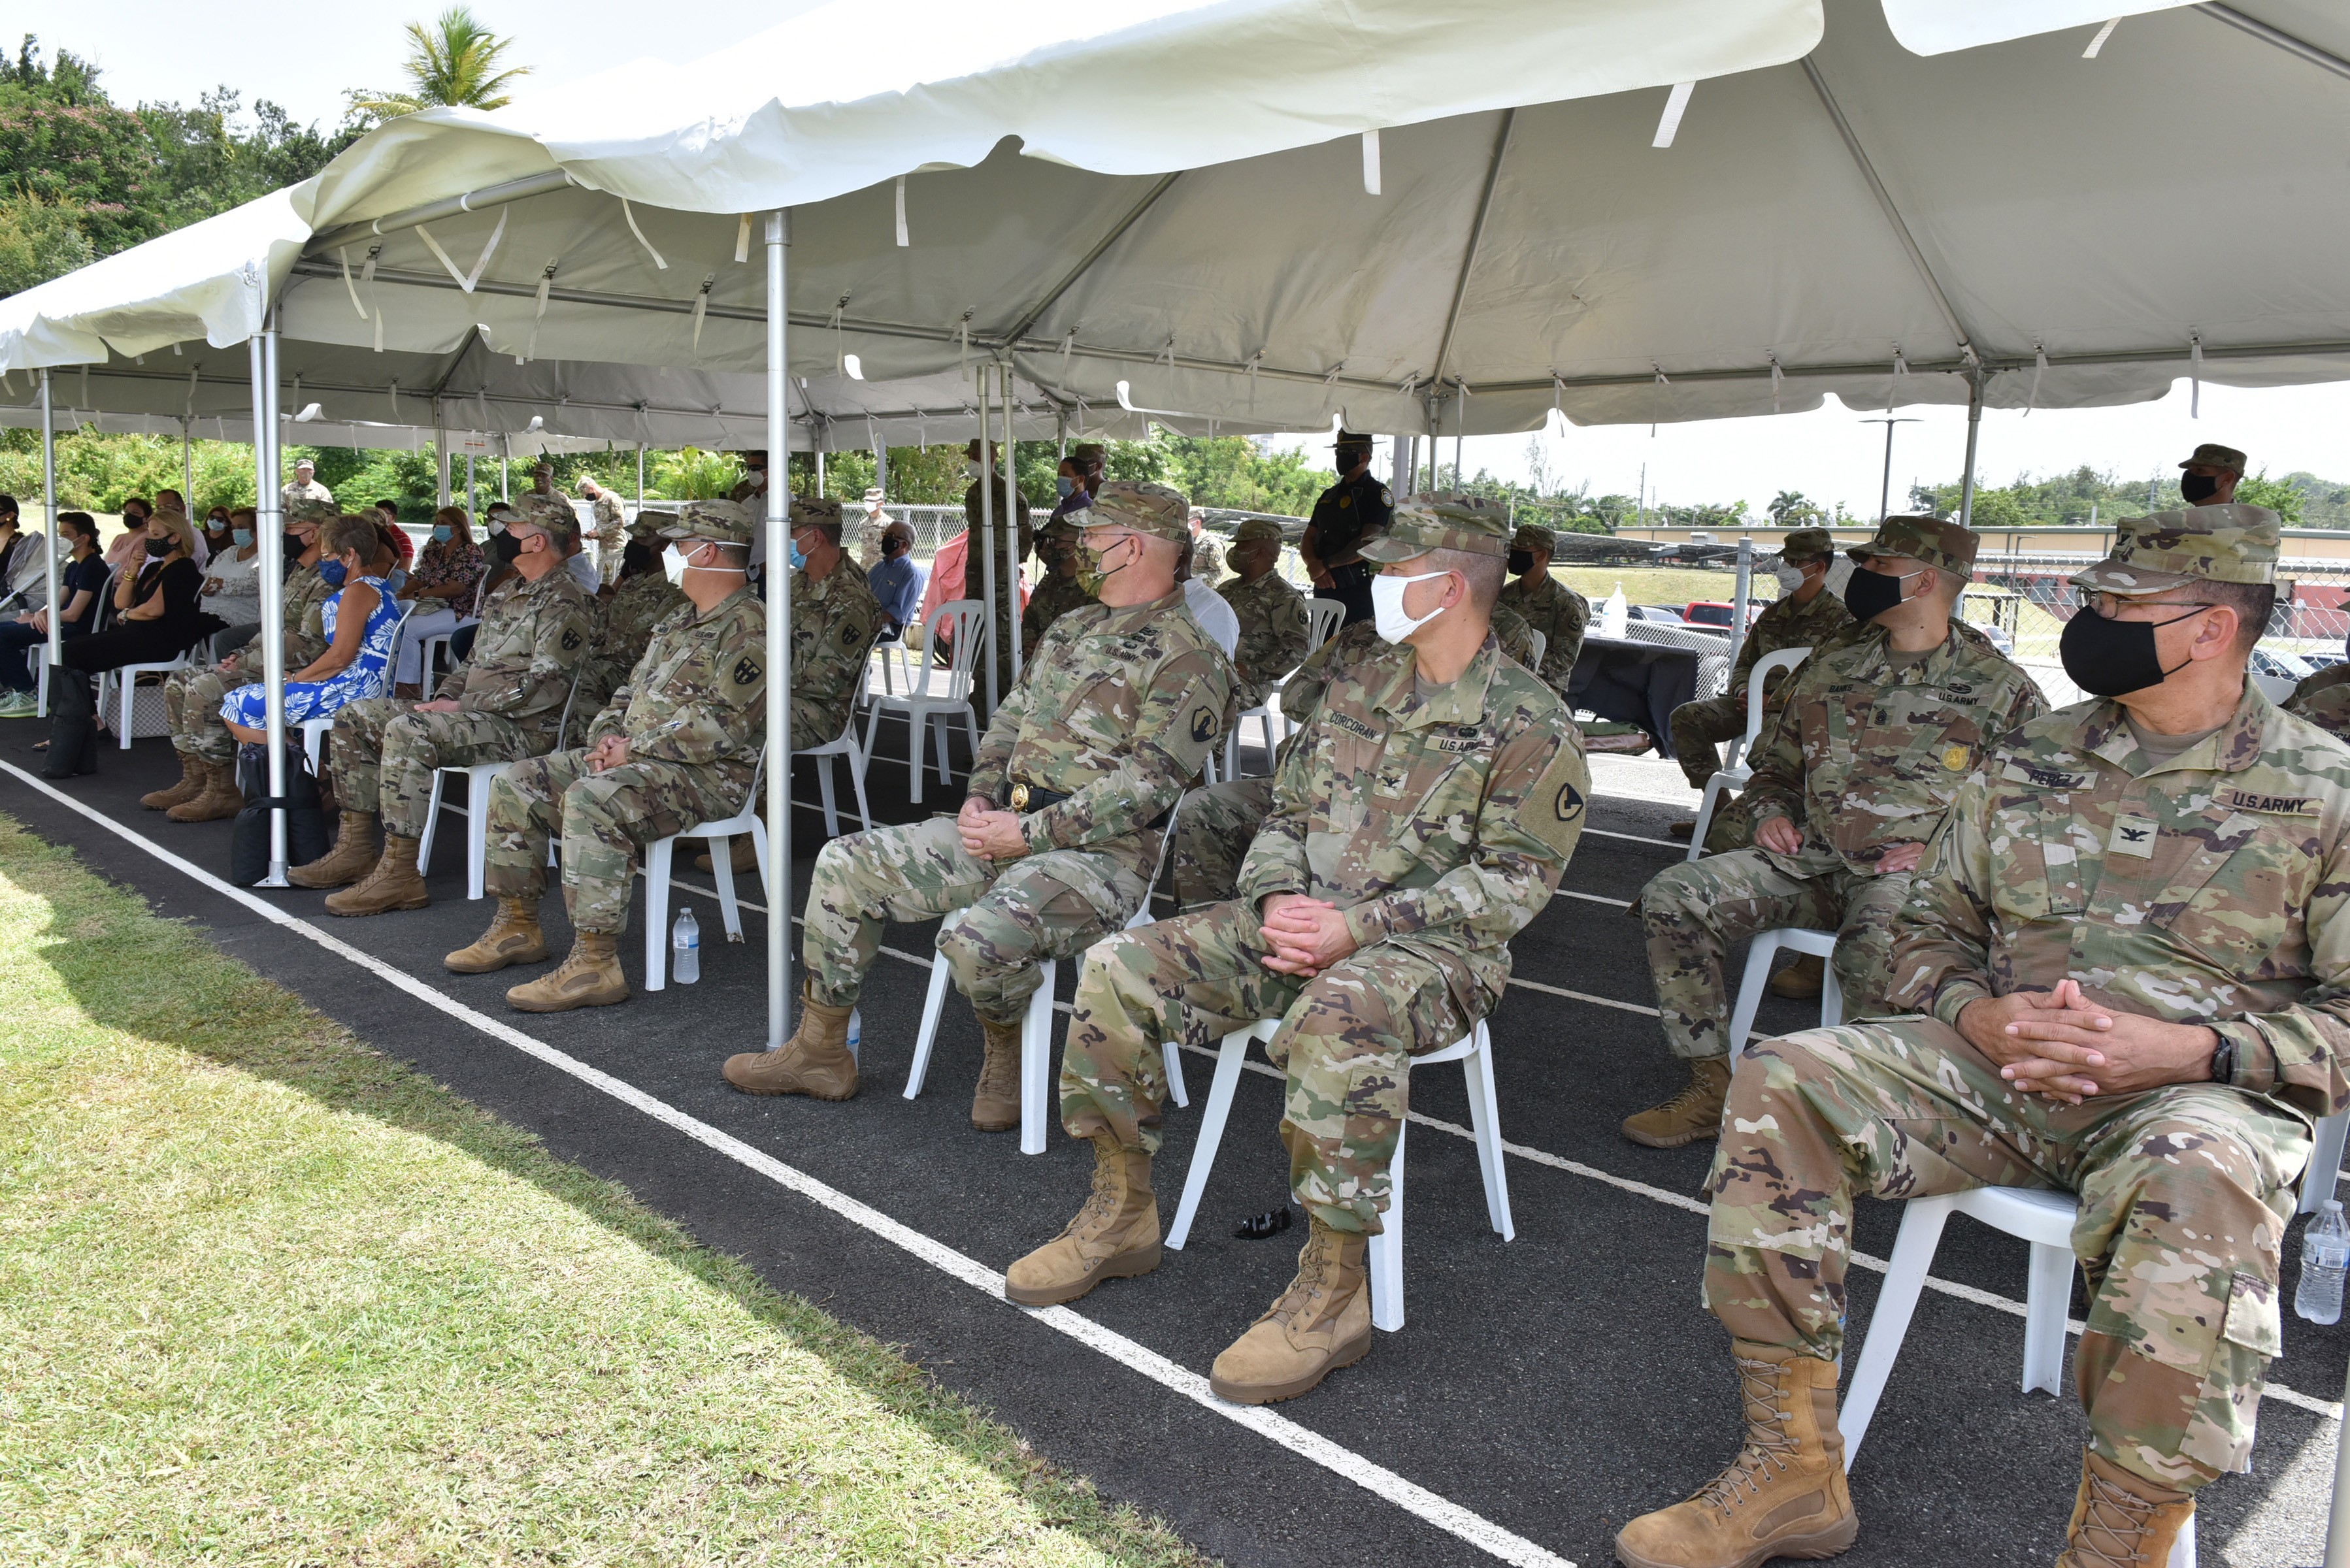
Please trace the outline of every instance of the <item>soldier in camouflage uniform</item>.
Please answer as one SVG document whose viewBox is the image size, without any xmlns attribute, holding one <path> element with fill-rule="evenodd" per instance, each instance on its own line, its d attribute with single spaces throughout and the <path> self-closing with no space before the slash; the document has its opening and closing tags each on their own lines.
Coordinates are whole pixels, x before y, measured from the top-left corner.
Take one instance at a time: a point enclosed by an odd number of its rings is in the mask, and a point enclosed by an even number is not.
<svg viewBox="0 0 2350 1568">
<path fill-rule="evenodd" d="M 593 619 L 589 596 L 563 564 L 566 547 L 577 542 L 577 520 L 568 500 L 532 493 L 522 497 L 506 530 L 518 545 L 515 574 L 490 596 L 468 660 L 445 676 L 432 702 L 379 697 L 352 702 L 338 711 L 330 742 L 343 811 L 339 837 L 328 856 L 287 874 L 297 887 L 344 888 L 324 901 L 330 914 L 357 916 L 426 907 L 430 898 L 415 862 L 437 768 L 530 758 L 552 749 L 577 670 L 590 650 Z M 386 834 L 380 859 L 372 851 L 378 810 Z"/>
<path fill-rule="evenodd" d="M 1239 526 L 1231 554 L 1237 576 L 1216 589 L 1234 611 L 1241 628 L 1232 659 L 1239 680 L 1236 694 L 1239 707 L 1244 710 L 1264 706 L 1273 684 L 1295 669 L 1307 652 L 1308 623 L 1303 597 L 1275 571 L 1284 539 L 1279 524 L 1268 519 L 1248 519 Z M 1201 571 L 1195 543 L 1194 574 L 1212 583 L 1214 576 Z"/>
<path fill-rule="evenodd" d="M 1773 567 L 1780 580 L 1781 597 L 1762 611 L 1747 633 L 1721 695 L 1680 705 L 1671 713 L 1670 734 L 1676 754 L 1692 787 L 1702 791 L 1722 762 L 1717 743 L 1743 737 L 1747 722 L 1749 673 L 1759 660 L 1789 648 L 1821 648 L 1853 623 L 1842 600 L 1824 587 L 1835 545 L 1827 529 L 1809 528 L 1790 532 Z M 1789 676 L 1776 671 L 1765 689 L 1765 718 L 1781 708 Z M 1694 823 L 1672 825 L 1673 836 L 1688 839 Z M 1742 847 L 1742 842 L 1718 845 L 1709 841 L 1708 849 Z"/>
<path fill-rule="evenodd" d="M 2280 535 L 2274 513 L 2230 504 L 2124 521 L 2114 555 L 2073 579 L 2090 592 L 2063 639 L 2066 672 L 2099 698 L 2036 719 L 1996 743 L 1957 793 L 1897 930 L 1895 1016 L 1770 1041 L 1741 1060 L 1711 1178 L 1704 1300 L 1731 1334 L 1751 1423 L 1745 1449 L 1699 1499 L 1634 1521 L 1617 1540 L 1624 1563 L 1694 1568 L 1832 1552 L 1855 1536 L 1833 1411 L 1856 1190 L 1899 1199 L 1994 1185 L 2067 1191 L 2080 1200 L 2072 1235 L 2090 1296 L 2074 1371 L 2090 1431 L 2063 1567 L 2164 1565 L 2204 1483 L 2248 1467 L 2266 1363 L 2281 1350 L 2280 1253 L 2315 1118 L 2350 1106 L 2350 921 L 2334 928 L 2350 879 L 2350 756 L 2314 726 L 2273 708 L 2243 673 L 2272 603 Z"/>
<path fill-rule="evenodd" d="M 1218 587 L 1225 575 L 1225 559 L 1224 551 L 1216 535 L 1206 528 L 1205 512 L 1197 506 L 1191 509 L 1188 524 L 1193 545 L 1192 576 L 1210 587 Z"/>
<path fill-rule="evenodd" d="M 1503 590 L 1501 602 L 1523 617 L 1532 628 L 1547 638 L 1537 675 L 1565 701 L 1592 611 L 1586 598 L 1552 576 L 1549 568 L 1556 548 L 1556 534 L 1547 527 L 1529 524 L 1519 526 L 1511 541 L 1508 566 L 1518 578 Z"/>
<path fill-rule="evenodd" d="M 1027 1305 L 1073 1301 L 1100 1281 L 1149 1272 L 1160 1255 L 1149 1161 L 1161 1144 L 1162 1041 L 1204 1044 L 1262 1018 L 1283 1021 L 1266 1049 L 1287 1082 L 1281 1136 L 1311 1229 L 1296 1279 L 1259 1323 L 1215 1360 L 1211 1386 L 1224 1399 L 1258 1404 L 1300 1395 L 1368 1350 L 1371 1318 L 1364 1252 L 1388 1201 L 1388 1174 L 1407 1106 L 1410 1057 L 1455 1044 L 1498 1002 L 1512 964 L 1506 942 L 1550 900 L 1582 829 L 1589 778 L 1576 732 L 1554 691 L 1499 652 L 1486 617 L 1503 579 L 1506 523 L 1498 510 L 1408 500 L 1363 550 L 1387 567 L 1373 599 L 1396 644 L 1330 670 L 1320 707 L 1282 761 L 1271 814 L 1250 848 L 1236 900 L 1108 937 L 1086 955 L 1060 1079 L 1064 1127 L 1096 1147 L 1095 1194 L 1060 1237 L 1010 1267 L 1004 1294 Z"/>
<path fill-rule="evenodd" d="M 498 898 L 498 911 L 482 938 L 443 959 L 452 972 L 484 973 L 548 957 L 538 919 L 551 836 L 561 835 L 563 894 L 575 932 L 574 947 L 563 965 L 537 980 L 508 989 L 507 1002 L 522 1011 L 545 1012 L 623 1002 L 630 995 L 616 950 L 627 926 L 632 882 L 643 846 L 702 821 L 735 815 L 744 807 L 765 739 L 765 618 L 764 606 L 744 582 L 755 522 L 746 507 L 725 501 L 701 501 L 660 524 L 661 536 L 682 542 L 684 604 L 659 626 L 640 661 L 588 727 L 585 746 L 521 762 L 494 781 L 488 805 L 485 889 Z M 833 576 L 857 577 L 845 566 Z"/>
<path fill-rule="evenodd" d="M 234 774 L 237 742 L 221 722 L 222 703 L 228 691 L 264 679 L 262 650 L 258 639 L 214 662 L 190 665 L 165 677 L 163 690 L 169 733 L 184 772 L 179 784 L 141 796 L 141 805 L 163 811 L 174 822 L 204 822 L 234 816 L 244 805 Z M 335 514 L 323 504 L 304 500 L 292 508 L 285 524 L 289 547 L 284 561 L 281 599 L 285 669 L 291 672 L 317 660 L 327 649 L 321 607 L 335 590 L 318 576 L 319 524 Z"/>
<path fill-rule="evenodd" d="M 1649 882 L 1639 901 L 1665 1038 L 1692 1075 L 1686 1089 L 1622 1124 L 1627 1139 L 1662 1148 L 1715 1136 L 1736 1043 L 1724 1038 L 1731 1012 L 1723 956 L 1756 931 L 1789 926 L 1837 930 L 1834 966 L 1850 1015 L 1869 1016 L 1890 990 L 1890 919 L 1905 898 L 1926 840 L 1956 788 L 1978 767 L 1987 745 L 2044 707 L 2031 679 L 1950 612 L 1971 571 L 1978 539 L 1953 521 L 1895 516 L 1850 553 L 1859 565 L 1846 597 L 1866 622 L 1808 659 L 1789 684 L 1784 706 L 1757 743 L 1744 797 L 1755 824 L 1753 847 L 1671 867 Z"/>
<path fill-rule="evenodd" d="M 281 487 L 281 507 L 284 514 L 290 517 L 298 506 L 308 510 L 315 515 L 334 514 L 335 505 L 332 491 L 315 480 L 315 464 L 307 457 L 296 462 L 294 480 Z"/>
<path fill-rule="evenodd" d="M 623 508 L 618 496 L 599 485 L 592 477 L 583 476 L 579 483 L 581 499 L 590 502 L 598 546 L 597 564 L 604 577 L 608 595 L 613 580 L 619 575 L 626 535 Z"/>
<path fill-rule="evenodd" d="M 628 542 L 620 557 L 623 563 L 618 583 L 606 586 L 608 597 L 592 608 L 601 623 L 595 627 L 591 652 L 580 666 L 574 711 L 582 713 L 598 711 L 640 660 L 657 626 L 687 602 L 683 594 L 668 577 L 660 554 L 661 530 L 678 523 L 675 512 L 644 511 L 625 530 Z"/>
<path fill-rule="evenodd" d="M 1035 535 L 1035 553 L 1045 574 L 1022 614 L 1023 655 L 1031 659 L 1052 624 L 1064 614 L 1093 602 L 1076 575 L 1082 554 L 1077 544 L 1079 529 L 1069 514 L 1058 514 Z"/>
<path fill-rule="evenodd" d="M 2334 672 L 2327 670 L 2303 680 L 2285 705 L 2286 711 L 2314 722 L 2339 739 L 2350 740 L 2350 675 L 2321 682 L 2321 677 Z"/>
<path fill-rule="evenodd" d="M 812 749 L 840 738 L 848 724 L 857 696 L 864 689 L 870 653 L 882 624 L 882 614 L 866 578 L 842 551 L 842 505 L 837 500 L 793 497 L 789 514 L 794 544 L 803 552 L 806 564 L 791 576 L 790 744 L 795 750 Z"/>
<path fill-rule="evenodd" d="M 1183 497 L 1159 484 L 1108 483 L 1078 520 L 1097 602 L 1062 616 L 1048 632 L 1031 670 L 998 708 L 983 740 L 961 815 L 915 826 L 879 828 L 828 842 L 818 856 L 806 909 L 806 982 L 799 1030 L 780 1051 L 733 1056 L 723 1066 L 727 1081 L 748 1092 L 847 1099 L 858 1089 L 857 1064 L 845 1045 L 847 1019 L 878 949 L 884 918 L 913 921 L 961 909 L 963 918 L 941 931 L 937 946 L 983 1024 L 986 1056 L 972 1109 L 973 1126 L 997 1132 L 1018 1125 L 1019 1027 L 1045 959 L 1070 959 L 1139 909 L 1160 855 L 1160 821 L 1217 743 L 1230 696 L 1228 662 L 1191 616 L 1173 613 L 1183 603 L 1173 573 L 1186 538 Z"/>
</svg>

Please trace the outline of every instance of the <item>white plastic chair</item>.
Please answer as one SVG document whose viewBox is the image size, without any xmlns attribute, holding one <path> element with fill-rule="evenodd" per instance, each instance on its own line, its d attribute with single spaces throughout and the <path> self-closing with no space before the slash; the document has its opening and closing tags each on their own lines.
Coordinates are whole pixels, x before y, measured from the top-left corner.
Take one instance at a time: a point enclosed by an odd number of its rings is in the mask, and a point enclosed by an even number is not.
<svg viewBox="0 0 2350 1568">
<path fill-rule="evenodd" d="M 794 756 L 817 758 L 817 779 L 828 838 L 841 836 L 836 805 L 832 759 L 844 759 L 847 763 L 858 806 L 858 819 L 862 829 L 873 826 L 866 792 L 867 754 L 858 742 L 857 719 L 853 703 L 842 734 L 833 742 L 793 753 Z"/>
<path fill-rule="evenodd" d="M 115 725 L 119 737 L 119 749 L 129 750 L 132 743 L 133 712 L 137 677 L 147 674 L 167 674 L 186 668 L 190 661 L 185 650 L 166 661 L 124 665 L 106 672 L 101 679 L 114 682 L 113 691 L 119 700 L 119 717 Z M 108 700 L 102 692 L 99 706 L 102 713 Z"/>
<path fill-rule="evenodd" d="M 1305 601 L 1307 622 L 1307 658 L 1341 628 L 1347 607 L 1338 601 L 1308 597 Z M 1268 728 L 1274 720 L 1280 720 L 1282 732 L 1285 733 L 1288 725 L 1281 712 L 1280 699 L 1289 678 L 1286 674 L 1274 681 L 1269 690 L 1265 706 Z M 1279 736 L 1269 736 L 1269 748 L 1278 743 Z"/>
<path fill-rule="evenodd" d="M 1835 932 L 1795 928 L 1784 928 L 1757 932 L 1752 940 L 1728 1038 L 1731 1057 L 1744 1054 L 1764 988 L 1773 972 L 1773 961 L 1782 948 L 1831 961 L 1837 938 Z M 1843 1022 L 1843 998 L 1831 961 L 1824 972 L 1820 1027 L 1835 1027 Z"/>
<path fill-rule="evenodd" d="M 727 941 L 740 943 L 743 939 L 728 840 L 733 836 L 748 832 L 753 840 L 762 888 L 771 888 L 769 842 L 759 805 L 764 758 L 755 766 L 743 809 L 733 816 L 705 822 L 654 841 L 646 850 L 643 871 L 646 881 L 646 991 L 665 990 L 669 937 L 667 919 L 674 851 L 679 838 L 698 837 L 704 839 L 712 860 L 712 876 Z M 770 909 L 770 919 L 787 919 L 784 912 Z"/>
<path fill-rule="evenodd" d="M 1482 1019 L 1468 1035 L 1448 1047 L 1409 1059 L 1412 1069 L 1456 1061 L 1463 1062 L 1472 1127 L 1492 1228 L 1506 1241 L 1513 1240 L 1514 1227 L 1509 1202 L 1489 1027 Z M 1270 1018 L 1227 1034 L 1222 1043 L 1216 1071 L 1176 1216 L 1164 1244 L 1179 1251 L 1187 1241 L 1225 1125 L 1251 1040 L 1270 1041 L 1283 1021 Z M 1399 1126 L 1397 1147 L 1389 1167 L 1390 1198 L 1381 1233 L 1369 1239 L 1368 1260 L 1374 1325 L 1387 1332 L 1400 1331 L 1405 1320 L 1402 1287 L 1407 1118 Z"/>
<path fill-rule="evenodd" d="M 492 781 L 514 766 L 512 760 L 436 768 L 432 782 L 426 821 L 418 846 L 418 874 L 428 875 L 446 778 L 462 774 L 467 781 L 467 805 L 463 807 L 450 807 L 467 816 L 467 849 L 468 898 L 475 901 L 484 897 L 487 800 Z M 568 722 L 578 691 L 577 673 L 562 713 L 553 751 L 566 750 Z"/>
<path fill-rule="evenodd" d="M 1704 789 L 1702 802 L 1685 859 L 1694 861 L 1701 857 L 1711 819 L 1725 792 L 1743 787 L 1752 777 L 1747 756 L 1759 739 L 1762 725 L 1767 675 L 1782 670 L 1792 670 L 1808 658 L 1809 647 L 1781 649 L 1759 660 L 1750 672 L 1747 695 L 1747 727 L 1743 736 L 1731 743 L 1724 766 L 1711 776 Z"/>
<path fill-rule="evenodd" d="M 414 613 L 418 601 L 410 601 L 400 612 L 393 630 L 391 645 L 392 652 L 373 681 L 348 701 L 356 701 L 383 696 L 390 690 L 397 663 L 397 653 L 400 637 L 409 618 Z M 317 774 L 325 739 L 333 727 L 335 718 L 331 715 L 300 721 L 303 745 L 313 774 Z"/>
<path fill-rule="evenodd" d="M 1547 647 L 1547 634 L 1542 630 L 1530 628 L 1533 659 L 1532 672 L 1539 675 Z"/>
<path fill-rule="evenodd" d="M 977 599 L 962 599 L 941 604 L 927 622 L 918 684 L 910 674 L 908 694 L 881 693 L 872 696 L 863 752 L 869 762 L 883 711 L 904 713 L 907 720 L 910 802 L 920 804 L 923 797 L 922 741 L 932 717 L 950 722 L 959 714 L 967 728 L 973 753 L 978 750 L 980 733 L 972 702 L 972 671 L 978 657 L 984 607 Z M 937 670 L 930 650 L 937 648 L 941 626 L 951 624 L 951 667 L 942 674 Z M 951 784 L 944 722 L 936 732 L 936 761 L 941 785 Z M 934 696 L 930 689 L 935 674 L 944 681 L 942 692 Z"/>
</svg>

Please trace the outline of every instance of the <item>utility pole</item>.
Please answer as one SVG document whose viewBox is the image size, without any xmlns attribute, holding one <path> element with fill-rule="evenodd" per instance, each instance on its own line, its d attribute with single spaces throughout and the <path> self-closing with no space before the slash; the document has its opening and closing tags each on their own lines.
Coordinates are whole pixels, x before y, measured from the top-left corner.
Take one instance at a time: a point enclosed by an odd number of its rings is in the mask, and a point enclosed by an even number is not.
<svg viewBox="0 0 2350 1568">
<path fill-rule="evenodd" d="M 1895 425 L 1906 422 L 1923 422 L 1916 418 L 1880 417 L 1859 421 L 1866 423 L 1880 423 L 1887 427 L 1885 455 L 1880 496 L 1879 524 L 1889 513 L 1889 484 Z"/>
</svg>

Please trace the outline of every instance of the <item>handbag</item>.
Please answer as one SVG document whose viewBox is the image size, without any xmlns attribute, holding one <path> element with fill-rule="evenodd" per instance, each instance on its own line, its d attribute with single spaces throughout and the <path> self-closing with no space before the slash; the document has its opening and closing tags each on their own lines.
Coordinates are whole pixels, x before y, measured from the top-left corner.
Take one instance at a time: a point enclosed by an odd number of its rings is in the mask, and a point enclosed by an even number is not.
<svg viewBox="0 0 2350 1568">
<path fill-rule="evenodd" d="M 317 783 L 307 769 L 306 753 L 298 743 L 289 742 L 285 749 L 285 796 L 269 797 L 266 747 L 249 743 L 239 746 L 237 780 L 245 803 L 233 821 L 230 880 L 244 887 L 258 884 L 268 874 L 272 813 L 275 806 L 286 808 L 287 866 L 306 864 L 323 858 L 330 847 Z"/>
</svg>

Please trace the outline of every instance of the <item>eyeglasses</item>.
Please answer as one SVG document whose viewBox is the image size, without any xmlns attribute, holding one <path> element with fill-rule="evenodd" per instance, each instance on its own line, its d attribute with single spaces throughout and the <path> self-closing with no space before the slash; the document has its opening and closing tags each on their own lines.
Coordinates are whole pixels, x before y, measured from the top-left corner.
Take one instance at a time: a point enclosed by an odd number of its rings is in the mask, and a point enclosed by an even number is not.
<svg viewBox="0 0 2350 1568">
<path fill-rule="evenodd" d="M 2118 618 L 2116 613 L 2118 609 L 2133 607 L 2154 608 L 2201 608 L 2215 607 L 2210 601 L 2171 601 L 2117 595 L 2100 591 L 2094 591 L 2084 597 L 2086 606 L 2106 619 Z"/>
</svg>

